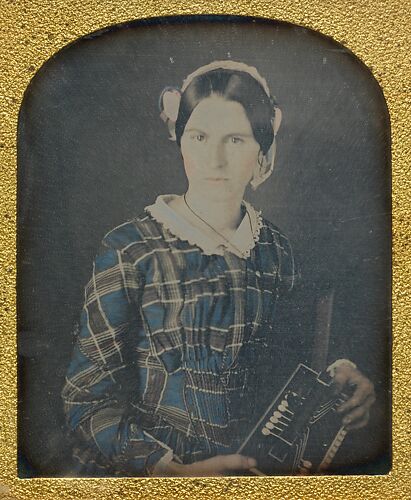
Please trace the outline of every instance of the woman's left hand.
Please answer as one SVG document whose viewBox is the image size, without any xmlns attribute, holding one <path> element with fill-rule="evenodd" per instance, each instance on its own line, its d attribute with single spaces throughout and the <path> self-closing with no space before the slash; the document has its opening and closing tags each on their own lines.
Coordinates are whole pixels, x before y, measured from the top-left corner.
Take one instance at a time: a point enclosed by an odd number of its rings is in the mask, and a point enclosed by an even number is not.
<svg viewBox="0 0 411 500">
<path fill-rule="evenodd" d="M 343 415 L 342 422 L 348 430 L 358 429 L 367 425 L 370 415 L 370 410 L 376 399 L 373 383 L 353 365 L 346 363 L 335 368 L 334 381 L 338 390 L 342 390 L 343 388 L 348 386 L 355 387 L 353 395 L 345 402 L 338 407 L 337 412 Z"/>
</svg>

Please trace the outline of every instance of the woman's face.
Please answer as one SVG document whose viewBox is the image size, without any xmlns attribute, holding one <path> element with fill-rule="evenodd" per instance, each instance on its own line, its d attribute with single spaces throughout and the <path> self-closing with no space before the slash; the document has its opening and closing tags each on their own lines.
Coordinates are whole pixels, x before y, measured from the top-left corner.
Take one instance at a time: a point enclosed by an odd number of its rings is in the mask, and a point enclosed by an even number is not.
<svg viewBox="0 0 411 500">
<path fill-rule="evenodd" d="M 194 109 L 187 123 L 181 139 L 181 149 L 185 170 L 189 183 L 190 193 L 198 192 L 213 199 L 236 198 L 242 198 L 246 187 L 258 166 L 258 155 L 260 147 L 254 137 L 250 123 L 242 105 L 234 101 L 229 101 L 219 96 L 213 95 L 201 101 Z"/>
</svg>

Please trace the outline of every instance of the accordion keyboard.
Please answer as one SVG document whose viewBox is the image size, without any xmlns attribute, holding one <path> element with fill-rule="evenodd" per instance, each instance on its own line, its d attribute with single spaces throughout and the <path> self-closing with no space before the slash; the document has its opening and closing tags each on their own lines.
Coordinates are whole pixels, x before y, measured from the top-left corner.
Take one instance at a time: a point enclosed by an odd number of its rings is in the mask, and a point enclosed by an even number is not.
<svg viewBox="0 0 411 500">
<path fill-rule="evenodd" d="M 243 442 L 237 452 L 256 458 L 258 464 L 256 471 L 262 475 L 285 474 L 297 474 L 303 458 L 310 460 L 310 457 L 304 457 L 311 430 L 319 427 L 318 423 L 327 415 L 333 413 L 332 421 L 337 428 L 322 458 L 316 463 L 315 472 L 321 472 L 325 470 L 335 455 L 345 436 L 346 431 L 341 425 L 340 418 L 335 413 L 336 407 L 347 398 L 342 394 L 335 394 L 335 390 L 332 384 L 332 379 L 327 372 L 319 373 L 300 363 L 286 384 L 274 398 L 260 419 Z"/>
</svg>

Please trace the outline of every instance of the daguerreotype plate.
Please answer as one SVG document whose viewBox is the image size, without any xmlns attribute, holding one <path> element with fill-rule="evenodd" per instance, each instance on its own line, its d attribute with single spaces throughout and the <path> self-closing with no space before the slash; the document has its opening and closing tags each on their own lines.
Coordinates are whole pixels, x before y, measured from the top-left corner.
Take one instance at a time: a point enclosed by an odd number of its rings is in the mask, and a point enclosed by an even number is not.
<svg viewBox="0 0 411 500">
<path fill-rule="evenodd" d="M 234 12 L 183 10 L 167 9 L 105 11 L 105 6 L 79 6 L 76 16 L 62 4 L 64 15 L 44 21 L 49 8 L 9 4 L 5 15 L 12 40 L 2 64 L 9 87 L 6 94 L 2 209 L 4 213 L 4 304 L 3 433 L 0 498 L 201 498 L 212 495 L 221 497 L 352 498 L 406 497 L 404 420 L 393 416 L 392 387 L 396 414 L 405 417 L 405 326 L 400 313 L 406 307 L 400 292 L 406 283 L 405 268 L 405 144 L 400 143 L 405 112 L 397 99 L 406 80 L 392 51 L 385 66 L 381 59 L 384 36 L 379 29 L 386 7 L 355 8 L 331 14 L 314 5 L 303 7 L 305 15 L 290 6 Z M 405 26 L 388 32 L 399 56 L 405 52 Z M 395 326 L 393 339 L 391 324 L 393 271 Z M 397 266 L 392 269 L 392 218 Z M 369 27 L 361 38 L 352 28 L 363 23 Z M 17 235 L 17 260 L 12 254 L 13 233 Z M 398 13 L 390 10 L 387 17 L 394 22 Z M 17 296 L 13 289 L 17 263 Z"/>
</svg>

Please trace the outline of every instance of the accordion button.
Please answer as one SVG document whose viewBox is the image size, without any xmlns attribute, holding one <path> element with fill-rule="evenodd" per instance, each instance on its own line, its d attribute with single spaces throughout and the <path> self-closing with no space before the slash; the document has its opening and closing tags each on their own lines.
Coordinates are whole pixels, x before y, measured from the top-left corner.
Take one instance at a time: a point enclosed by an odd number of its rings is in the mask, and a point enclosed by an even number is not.
<svg viewBox="0 0 411 500">
<path fill-rule="evenodd" d="M 262 434 L 264 435 L 268 435 L 272 433 L 268 430 L 270 429 L 264 428 L 262 430 Z"/>
<path fill-rule="evenodd" d="M 275 428 L 274 427 L 274 424 L 270 422 L 267 422 L 266 424 L 266 428 L 271 429 Z"/>
</svg>

